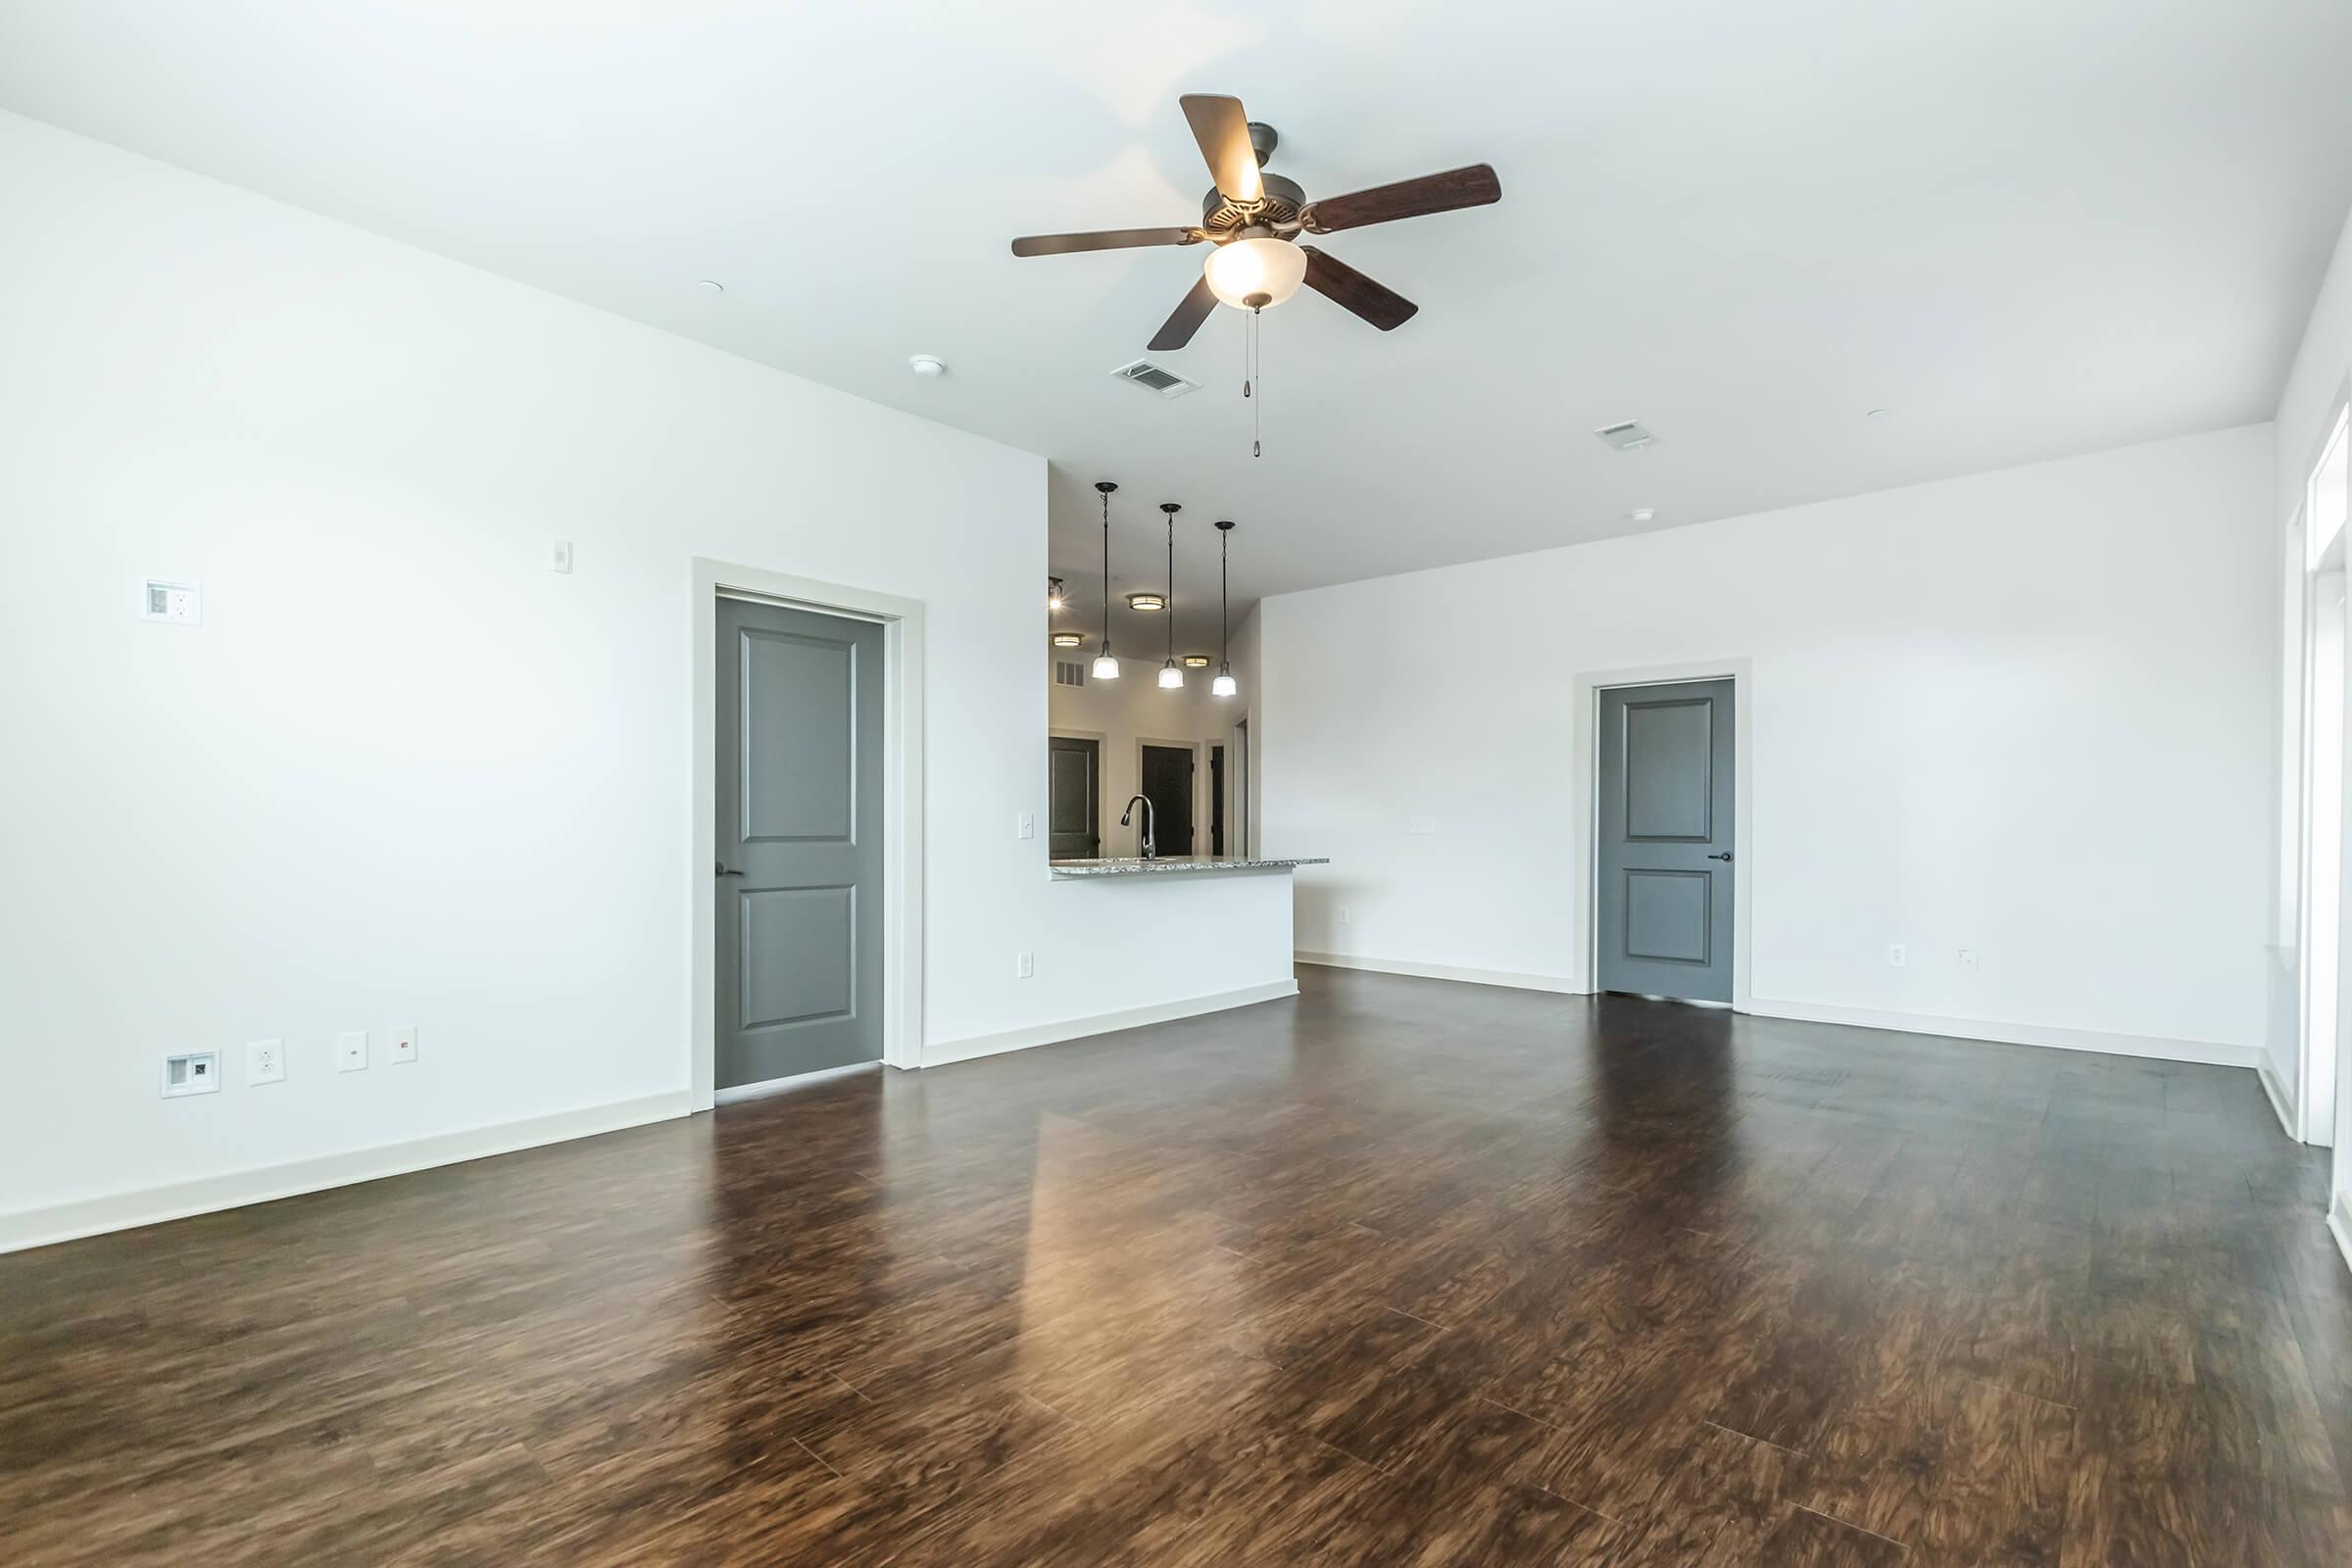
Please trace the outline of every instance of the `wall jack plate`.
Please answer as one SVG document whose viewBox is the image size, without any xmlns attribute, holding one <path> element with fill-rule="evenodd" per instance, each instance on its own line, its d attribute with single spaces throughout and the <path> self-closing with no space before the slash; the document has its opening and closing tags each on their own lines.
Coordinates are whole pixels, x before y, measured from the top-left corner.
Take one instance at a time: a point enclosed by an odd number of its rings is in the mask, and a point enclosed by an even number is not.
<svg viewBox="0 0 2352 1568">
<path fill-rule="evenodd" d="M 161 1093 L 163 1098 L 177 1098 L 194 1095 L 217 1093 L 220 1088 L 220 1057 L 217 1052 L 168 1054 L 164 1058 Z"/>
</svg>

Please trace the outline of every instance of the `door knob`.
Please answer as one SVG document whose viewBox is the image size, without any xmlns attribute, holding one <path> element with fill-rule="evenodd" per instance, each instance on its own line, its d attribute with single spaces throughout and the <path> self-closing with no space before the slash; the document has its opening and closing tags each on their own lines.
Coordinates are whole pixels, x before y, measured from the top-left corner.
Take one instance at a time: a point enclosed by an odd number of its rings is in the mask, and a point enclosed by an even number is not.
<svg viewBox="0 0 2352 1568">
<path fill-rule="evenodd" d="M 729 876 L 740 877 L 747 874 L 741 870 L 725 867 L 722 862 L 714 866 L 714 874 L 721 876 Z"/>
<path fill-rule="evenodd" d="M 1717 854 L 1710 854 L 1706 858 L 1712 860 L 1719 860 L 1731 863 L 1734 858 L 1732 853 L 1725 852 Z"/>
</svg>

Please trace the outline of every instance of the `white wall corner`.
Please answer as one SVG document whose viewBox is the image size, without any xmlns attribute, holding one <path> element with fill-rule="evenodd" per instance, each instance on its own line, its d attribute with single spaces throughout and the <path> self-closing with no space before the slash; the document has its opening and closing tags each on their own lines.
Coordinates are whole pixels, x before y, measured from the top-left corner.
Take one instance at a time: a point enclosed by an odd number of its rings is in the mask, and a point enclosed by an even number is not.
<svg viewBox="0 0 2352 1568">
<path fill-rule="evenodd" d="M 2261 1053 L 2257 1068 L 2258 1076 L 2265 1094 L 2289 1140 L 2293 1141 L 2299 1138 L 2291 1098 L 2286 1093 L 2278 1072 L 2276 1059 L 2266 1051 Z"/>
<path fill-rule="evenodd" d="M 2348 1268 L 2352 1270 L 2352 1194 L 2340 1190 L 2334 1193 L 2327 1220 L 2328 1227 L 2335 1241 Z"/>
</svg>

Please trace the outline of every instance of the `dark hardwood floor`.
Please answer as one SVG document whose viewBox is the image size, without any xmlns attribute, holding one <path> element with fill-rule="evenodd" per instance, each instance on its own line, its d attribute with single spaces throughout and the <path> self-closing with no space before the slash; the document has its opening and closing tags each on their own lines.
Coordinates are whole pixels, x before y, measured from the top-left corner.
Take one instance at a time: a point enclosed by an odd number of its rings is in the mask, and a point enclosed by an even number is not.
<svg viewBox="0 0 2352 1568">
<path fill-rule="evenodd" d="M 1737 1018 L 1718 1011 L 1305 969 L 1300 1000 L 912 1075 L 855 1076 L 683 1121 L 0 1259 L 0 1562 L 28 1563 L 717 1563 L 903 1565 L 1659 1564 L 2329 1565 L 2352 1563 L 2352 1282 L 2319 1222 L 2323 1158 L 2284 1140 L 2251 1073 Z"/>
</svg>

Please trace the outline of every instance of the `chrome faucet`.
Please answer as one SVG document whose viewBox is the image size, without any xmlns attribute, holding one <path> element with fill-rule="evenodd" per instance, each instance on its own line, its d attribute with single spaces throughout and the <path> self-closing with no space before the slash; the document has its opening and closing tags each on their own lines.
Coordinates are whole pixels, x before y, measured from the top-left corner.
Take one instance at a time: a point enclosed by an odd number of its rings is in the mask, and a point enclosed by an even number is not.
<svg viewBox="0 0 2352 1568">
<path fill-rule="evenodd" d="M 1141 854 L 1144 858 L 1156 858 L 1154 820 L 1154 809 L 1150 799 L 1146 795 L 1138 794 L 1130 798 L 1120 819 L 1120 825 L 1124 827 L 1130 825 L 1135 806 L 1140 803 L 1144 808 L 1144 823 L 1141 839 Z"/>
</svg>

